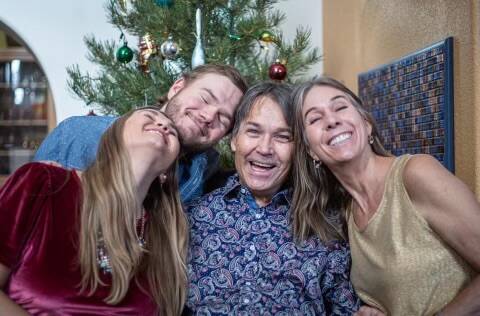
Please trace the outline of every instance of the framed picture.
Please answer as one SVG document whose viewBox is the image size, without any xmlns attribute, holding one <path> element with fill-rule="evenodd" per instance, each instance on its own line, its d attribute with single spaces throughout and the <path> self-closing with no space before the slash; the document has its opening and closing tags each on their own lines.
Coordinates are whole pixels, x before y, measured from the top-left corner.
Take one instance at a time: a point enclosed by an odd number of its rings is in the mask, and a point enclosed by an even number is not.
<svg viewBox="0 0 480 316">
<path fill-rule="evenodd" d="M 453 37 L 449 38 L 387 64 L 360 74 L 358 78 L 359 95 L 365 106 L 373 115 L 377 122 L 382 140 L 387 150 L 396 156 L 408 153 L 413 154 L 424 153 L 436 157 L 445 167 L 454 173 L 454 130 L 453 111 L 454 107 L 453 90 Z"/>
</svg>

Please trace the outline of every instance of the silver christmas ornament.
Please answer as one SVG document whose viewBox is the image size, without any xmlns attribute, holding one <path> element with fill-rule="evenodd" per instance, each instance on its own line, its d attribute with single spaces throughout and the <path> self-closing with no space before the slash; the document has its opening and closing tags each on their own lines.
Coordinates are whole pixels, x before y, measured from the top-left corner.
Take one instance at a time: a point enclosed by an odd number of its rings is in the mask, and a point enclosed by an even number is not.
<svg viewBox="0 0 480 316">
<path fill-rule="evenodd" d="M 179 77 L 182 73 L 182 69 L 185 67 L 182 67 L 182 63 L 178 59 L 176 60 L 165 59 L 163 62 L 163 66 L 166 72 L 174 78 L 179 78 Z"/>
<path fill-rule="evenodd" d="M 197 6 L 196 13 L 196 43 L 192 56 L 191 66 L 192 68 L 193 69 L 201 65 L 205 64 L 205 54 L 201 39 L 202 35 L 201 22 L 201 9 Z"/>
<path fill-rule="evenodd" d="M 173 39 L 173 35 L 169 35 L 166 41 L 162 43 L 161 48 L 160 46 L 160 51 L 163 57 L 167 59 L 172 59 L 176 58 L 177 55 L 179 50 L 178 45 Z"/>
</svg>

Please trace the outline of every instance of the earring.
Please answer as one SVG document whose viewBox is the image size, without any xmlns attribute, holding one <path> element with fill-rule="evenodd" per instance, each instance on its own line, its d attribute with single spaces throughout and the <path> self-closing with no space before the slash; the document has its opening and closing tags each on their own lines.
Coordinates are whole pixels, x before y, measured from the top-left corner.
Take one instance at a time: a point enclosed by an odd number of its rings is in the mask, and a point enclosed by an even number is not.
<svg viewBox="0 0 480 316">
<path fill-rule="evenodd" d="M 371 146 L 374 142 L 374 137 L 371 135 L 369 135 L 368 138 L 368 142 Z"/>
<path fill-rule="evenodd" d="M 322 163 L 320 160 L 311 159 L 313 160 L 314 167 L 315 169 L 319 169 Z"/>
<path fill-rule="evenodd" d="M 167 179 L 167 175 L 166 174 L 162 174 L 159 176 L 160 182 L 161 184 L 165 183 Z"/>
</svg>

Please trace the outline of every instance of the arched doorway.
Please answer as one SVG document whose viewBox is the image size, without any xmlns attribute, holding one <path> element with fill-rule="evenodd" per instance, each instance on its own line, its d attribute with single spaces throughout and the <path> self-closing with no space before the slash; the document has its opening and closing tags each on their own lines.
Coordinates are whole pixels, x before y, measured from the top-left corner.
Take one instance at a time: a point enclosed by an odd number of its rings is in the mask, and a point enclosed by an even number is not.
<svg viewBox="0 0 480 316">
<path fill-rule="evenodd" d="M 49 127 L 55 121 L 52 100 L 48 82 L 44 72 L 33 54 L 25 43 L 7 26 L 0 22 L 0 184 L 10 174 L 23 164 L 31 161 L 37 148 L 48 133 Z"/>
</svg>

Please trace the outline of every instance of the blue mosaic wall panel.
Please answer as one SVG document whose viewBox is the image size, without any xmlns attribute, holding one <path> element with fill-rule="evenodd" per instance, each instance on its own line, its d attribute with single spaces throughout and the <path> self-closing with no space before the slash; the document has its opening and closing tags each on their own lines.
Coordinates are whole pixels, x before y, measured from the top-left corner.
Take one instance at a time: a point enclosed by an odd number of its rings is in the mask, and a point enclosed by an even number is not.
<svg viewBox="0 0 480 316">
<path fill-rule="evenodd" d="M 359 95 L 367 109 L 372 113 L 376 120 L 385 146 L 394 155 L 425 153 L 434 156 L 454 173 L 453 122 L 453 38 L 450 38 L 404 57 L 391 63 L 360 74 L 358 78 Z"/>
</svg>

